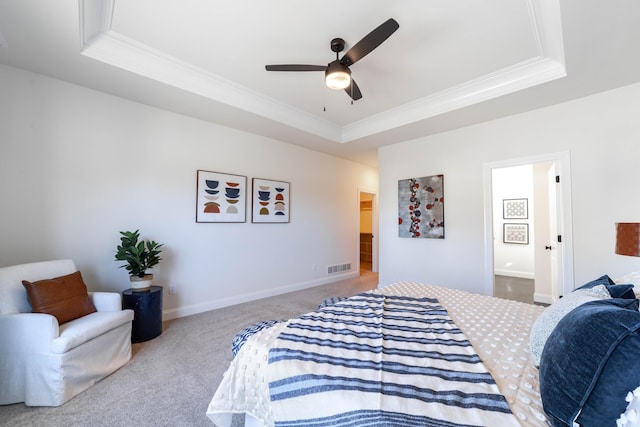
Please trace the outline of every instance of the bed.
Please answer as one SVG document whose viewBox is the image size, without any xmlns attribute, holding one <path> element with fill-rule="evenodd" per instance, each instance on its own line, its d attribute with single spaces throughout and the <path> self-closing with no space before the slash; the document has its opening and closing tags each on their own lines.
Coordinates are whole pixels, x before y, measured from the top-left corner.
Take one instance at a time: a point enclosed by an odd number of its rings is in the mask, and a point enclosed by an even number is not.
<svg viewBox="0 0 640 427">
<path fill-rule="evenodd" d="M 606 286 L 599 282 L 560 300 L 565 302 L 549 308 L 412 282 L 400 282 L 321 307 L 296 319 L 275 322 L 255 332 L 242 346 L 232 361 L 208 407 L 207 415 L 217 427 L 231 427 L 234 414 L 245 414 L 246 426 L 361 426 L 370 425 L 399 426 L 563 426 L 567 417 L 585 416 L 582 401 L 579 410 L 563 402 L 556 412 L 554 394 L 550 417 L 543 408 L 538 363 L 529 350 L 532 328 L 549 329 L 549 321 L 541 322 L 539 318 L 551 318 L 552 332 L 543 339 L 564 342 L 566 337 L 556 331 L 572 309 L 571 302 L 589 307 L 595 300 L 616 301 L 608 292 L 601 297 L 583 298 L 583 293 L 601 292 Z M 618 399 L 615 419 L 634 404 L 627 393 L 640 385 L 639 369 L 632 369 L 630 382 L 616 386 L 626 391 Z M 640 316 L 632 291 L 623 308 Z M 629 314 L 629 342 L 640 342 L 632 326 L 634 314 Z M 550 360 L 541 366 L 562 365 L 563 361 Z M 622 420 L 629 425 L 634 413 Z M 597 379 L 585 380 L 592 388 Z M 542 353 L 543 362 L 553 356 Z M 612 304 L 607 304 L 604 310 L 614 310 Z M 550 379 L 559 372 L 545 373 Z M 610 388 L 601 392 L 613 393 Z"/>
</svg>

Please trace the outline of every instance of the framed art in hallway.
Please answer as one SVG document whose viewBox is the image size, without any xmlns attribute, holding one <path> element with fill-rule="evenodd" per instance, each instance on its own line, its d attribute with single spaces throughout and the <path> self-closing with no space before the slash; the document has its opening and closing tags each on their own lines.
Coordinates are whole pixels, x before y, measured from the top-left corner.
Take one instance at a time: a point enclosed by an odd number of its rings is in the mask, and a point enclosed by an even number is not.
<svg viewBox="0 0 640 427">
<path fill-rule="evenodd" d="M 246 222 L 247 177 L 243 176 L 202 170 L 197 170 L 196 203 L 196 223 L 221 223 Z"/>
<path fill-rule="evenodd" d="M 252 183 L 252 223 L 290 223 L 290 182 L 269 180 L 267 179 L 253 178 Z"/>
<path fill-rule="evenodd" d="M 525 245 L 529 243 L 529 237 L 528 224 L 524 223 L 504 223 L 503 226 L 503 243 L 525 244 Z"/>
<path fill-rule="evenodd" d="M 503 199 L 503 219 L 528 219 L 528 198 L 521 198 L 519 199 Z"/>
</svg>

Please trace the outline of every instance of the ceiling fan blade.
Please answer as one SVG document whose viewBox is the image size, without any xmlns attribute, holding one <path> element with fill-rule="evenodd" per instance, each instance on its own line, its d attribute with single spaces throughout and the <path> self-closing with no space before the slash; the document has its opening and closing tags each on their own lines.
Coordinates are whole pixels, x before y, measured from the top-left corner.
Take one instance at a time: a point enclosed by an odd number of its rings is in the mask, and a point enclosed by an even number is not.
<svg viewBox="0 0 640 427">
<path fill-rule="evenodd" d="M 315 65 L 293 64 L 285 64 L 281 65 L 266 65 L 265 67 L 267 71 L 325 71 L 328 66 Z"/>
<path fill-rule="evenodd" d="M 347 94 L 354 100 L 358 100 L 362 98 L 362 95 L 360 90 L 356 82 L 355 82 L 352 77 L 351 82 L 351 83 L 348 87 L 344 89 Z"/>
<path fill-rule="evenodd" d="M 349 66 L 361 59 L 375 49 L 395 32 L 399 28 L 399 24 L 392 18 L 390 18 L 372 31 L 352 47 L 343 57 L 341 61 L 344 65 Z"/>
</svg>

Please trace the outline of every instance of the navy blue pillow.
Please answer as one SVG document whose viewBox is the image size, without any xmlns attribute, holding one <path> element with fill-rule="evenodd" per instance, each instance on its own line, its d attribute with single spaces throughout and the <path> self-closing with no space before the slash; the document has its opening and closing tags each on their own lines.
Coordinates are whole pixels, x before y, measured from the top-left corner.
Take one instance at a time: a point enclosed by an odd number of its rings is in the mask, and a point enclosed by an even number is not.
<svg viewBox="0 0 640 427">
<path fill-rule="evenodd" d="M 633 284 L 616 284 L 608 275 L 604 275 L 599 278 L 584 285 L 583 285 L 575 290 L 580 289 L 592 288 L 599 285 L 605 285 L 610 294 L 612 298 L 635 299 L 634 286 Z"/>
<path fill-rule="evenodd" d="M 539 372 L 540 380 L 540 391 L 544 410 L 549 416 L 554 427 L 572 426 L 574 420 L 584 426 L 616 426 L 616 420 L 626 409 L 625 395 L 640 385 L 640 316 L 638 299 L 606 299 L 586 303 L 569 312 L 558 324 L 547 341 L 542 353 Z"/>
</svg>

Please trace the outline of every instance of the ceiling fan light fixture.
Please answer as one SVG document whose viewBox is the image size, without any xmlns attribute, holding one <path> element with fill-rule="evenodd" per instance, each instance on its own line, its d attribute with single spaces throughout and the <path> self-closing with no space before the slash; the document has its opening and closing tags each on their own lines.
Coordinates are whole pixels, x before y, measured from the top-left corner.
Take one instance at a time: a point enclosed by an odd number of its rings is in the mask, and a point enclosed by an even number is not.
<svg viewBox="0 0 640 427">
<path fill-rule="evenodd" d="M 291 64 L 265 65 L 266 71 L 299 71 L 303 72 L 314 71 L 325 71 L 325 83 L 327 87 L 333 90 L 344 90 L 353 102 L 362 98 L 362 94 L 357 84 L 351 77 L 351 72 L 349 67 L 357 62 L 370 53 L 393 34 L 400 26 L 392 17 L 377 27 L 350 48 L 340 59 L 339 53 L 343 51 L 345 47 L 345 41 L 340 38 L 336 38 L 332 39 L 330 45 L 331 49 L 336 55 L 336 59 L 326 66 L 303 64 Z"/>
<path fill-rule="evenodd" d="M 348 67 L 336 60 L 328 65 L 325 74 L 325 82 L 327 86 L 331 89 L 336 90 L 342 90 L 348 87 L 351 83 L 351 73 Z"/>
</svg>

